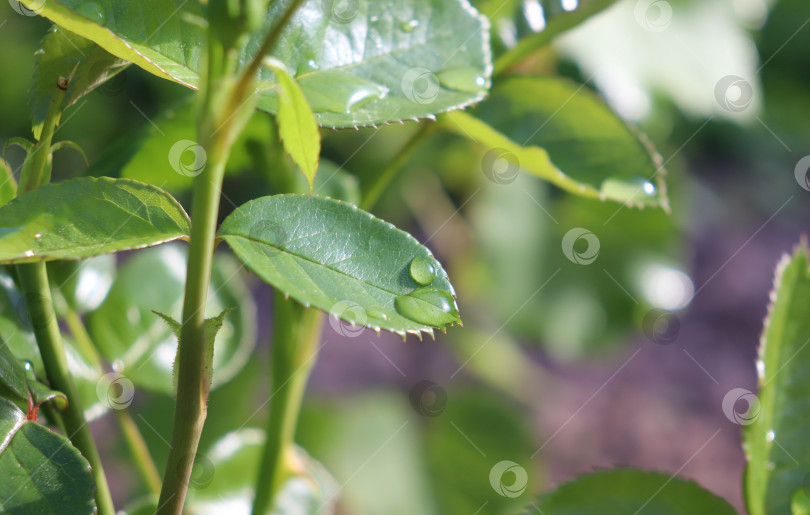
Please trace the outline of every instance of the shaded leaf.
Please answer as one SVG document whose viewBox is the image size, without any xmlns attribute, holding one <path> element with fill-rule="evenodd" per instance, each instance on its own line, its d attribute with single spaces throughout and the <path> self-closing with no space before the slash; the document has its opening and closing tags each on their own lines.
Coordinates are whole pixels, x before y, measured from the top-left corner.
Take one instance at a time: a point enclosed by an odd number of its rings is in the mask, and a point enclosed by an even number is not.
<svg viewBox="0 0 810 515">
<path fill-rule="evenodd" d="M 151 391 L 170 394 L 174 392 L 172 380 L 178 338 L 172 328 L 154 312 L 179 315 L 182 310 L 187 258 L 185 246 L 171 244 L 139 252 L 126 261 L 119 270 L 113 286 L 102 305 L 87 317 L 88 330 L 103 356 L 111 363 L 116 362 L 118 371 L 140 388 Z M 248 360 L 255 343 L 256 317 L 254 306 L 238 263 L 226 253 L 216 253 L 214 260 L 214 266 L 207 304 L 207 315 L 212 316 L 234 306 L 239 306 L 233 316 L 223 321 L 214 346 L 214 387 L 224 384 L 236 375 Z"/>
<path fill-rule="evenodd" d="M 93 515 L 96 510 L 94 498 L 95 486 L 88 463 L 66 438 L 37 423 L 26 421 L 25 414 L 10 402 L 0 398 L 0 476 L 4 477 L 0 484 L 0 511 L 13 515 L 24 515 L 35 513 L 45 515 Z"/>
<path fill-rule="evenodd" d="M 4 159 L 0 158 L 0 206 L 4 205 L 16 197 L 17 191 L 17 184 L 12 174 L 11 168 Z"/>
<path fill-rule="evenodd" d="M 265 437 L 263 429 L 247 428 L 226 434 L 208 451 L 199 456 L 200 479 L 207 479 L 190 492 L 189 508 L 195 513 L 202 515 L 214 515 L 225 512 L 235 515 L 249 515 L 256 481 L 255 473 L 259 468 Z M 335 480 L 324 467 L 296 445 L 285 458 L 293 471 L 276 496 L 273 508 L 266 513 L 269 515 L 309 515 L 333 513 L 338 486 Z"/>
<path fill-rule="evenodd" d="M 38 56 L 30 92 L 30 101 L 32 105 L 33 130 L 35 138 L 39 139 L 48 109 L 60 78 L 69 80 L 61 111 L 76 103 L 79 99 L 123 70 L 129 63 L 112 55 L 91 41 L 54 25 L 46 35 L 37 54 Z"/>
<path fill-rule="evenodd" d="M 323 126 L 348 127 L 424 117 L 468 105 L 481 99 L 489 85 L 491 66 L 487 21 L 464 0 L 398 2 L 394 0 L 359 0 L 342 5 L 334 1 L 308 0 L 300 7 L 284 30 L 273 53 L 295 76 Z M 95 42 L 112 54 L 134 63 L 153 74 L 194 88 L 198 88 L 203 29 L 188 20 L 203 16 L 199 2 L 162 2 L 155 0 L 133 6 L 123 0 L 99 0 L 90 4 L 82 0 L 49 1 L 42 5 L 39 0 L 21 0 L 24 4 L 63 27 Z M 289 5 L 290 0 L 272 2 L 263 28 L 252 35 L 239 59 L 243 65 L 257 50 L 272 24 Z M 259 108 L 277 113 L 277 93 L 267 88 L 260 101 Z M 262 71 L 261 80 L 270 82 L 272 71 Z"/>
<path fill-rule="evenodd" d="M 576 515 L 596 513 L 638 513 L 662 515 L 736 515 L 736 511 L 724 500 L 707 491 L 695 483 L 666 474 L 630 469 L 611 469 L 581 476 L 574 480 L 561 486 L 554 492 L 541 496 L 536 505 L 543 512 L 555 515 Z M 535 512 L 535 507 L 528 507 L 526 514 Z"/>
<path fill-rule="evenodd" d="M 668 211 L 669 205 L 664 178 L 665 174 L 660 157 L 641 134 L 614 114 L 604 103 L 587 90 L 563 79 L 544 77 L 513 77 L 500 82 L 492 91 L 492 95 L 469 114 L 456 112 L 447 115 L 444 127 L 471 139 L 490 149 L 482 161 L 483 172 L 494 182 L 505 183 L 511 182 L 520 169 L 546 180 L 570 192 L 587 197 L 619 202 L 636 207 L 660 207 Z"/>
<path fill-rule="evenodd" d="M 23 366 L 12 353 L 10 349 L 0 337 L 0 393 L 3 386 L 20 399 L 27 399 L 28 392 L 27 391 L 25 370 Z"/>
<path fill-rule="evenodd" d="M 64 140 L 55 143 L 51 145 L 50 149 L 52 153 L 64 149 L 71 149 L 79 153 L 84 160 L 85 164 L 89 164 L 87 157 L 83 149 L 76 143 L 72 141 Z"/>
<path fill-rule="evenodd" d="M 810 273 L 807 243 L 802 241 L 791 256 L 784 256 L 776 271 L 774 290 L 771 295 L 772 300 L 761 341 L 757 368 L 759 375 L 759 388 L 758 399 L 751 394 L 745 398 L 750 405 L 738 416 L 745 426 L 743 436 L 748 462 L 744 481 L 748 511 L 753 515 L 789 512 L 791 499 L 795 491 L 806 486 L 810 465 L 810 449 L 806 444 L 806 429 L 810 416 L 810 406 L 805 398 L 810 385 L 810 347 L 808 343 L 810 320 L 807 315 L 807 307 L 810 302 Z M 738 415 L 738 408 L 731 398 L 731 416 Z"/>
<path fill-rule="evenodd" d="M 318 160 L 320 152 L 320 134 L 311 109 L 298 84 L 288 73 L 284 65 L 275 59 L 269 58 L 264 63 L 275 72 L 279 87 L 279 102 L 277 122 L 279 127 L 279 133 L 285 149 L 302 172 L 308 181 L 310 194 L 312 193 L 315 175 L 318 167 Z"/>
<path fill-rule="evenodd" d="M 219 233 L 246 265 L 268 283 L 302 303 L 316 307 L 352 324 L 395 332 L 403 335 L 407 332 L 416 334 L 459 321 L 453 289 L 444 270 L 428 250 L 410 235 L 379 219 L 349 204 L 317 196 L 278 195 L 257 199 L 237 208 L 222 224 Z M 410 266 L 416 258 L 430 267 L 435 278 L 430 284 L 418 283 L 412 278 Z"/>
<path fill-rule="evenodd" d="M 190 220 L 180 204 L 167 193 L 153 186 L 131 180 L 102 178 L 81 178 L 60 183 L 46 185 L 22 195 L 0 208 L 0 262 L 11 263 L 83 258 L 101 254 L 150 246 L 181 238 L 188 238 Z"/>
</svg>

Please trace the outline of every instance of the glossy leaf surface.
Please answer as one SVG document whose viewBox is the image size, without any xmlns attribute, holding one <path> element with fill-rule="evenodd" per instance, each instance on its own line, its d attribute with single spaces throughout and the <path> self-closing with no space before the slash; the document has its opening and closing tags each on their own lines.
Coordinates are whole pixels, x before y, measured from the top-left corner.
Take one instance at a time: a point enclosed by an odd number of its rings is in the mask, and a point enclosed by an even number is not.
<svg viewBox="0 0 810 515">
<path fill-rule="evenodd" d="M 94 498 L 95 486 L 88 463 L 66 438 L 37 423 L 27 421 L 24 413 L 7 400 L 0 398 L 0 475 L 3 479 L 0 483 L 0 512 L 12 515 L 25 515 L 33 513 L 45 515 L 89 515 L 95 513 L 96 509 Z"/>
<path fill-rule="evenodd" d="M 279 195 L 257 199 L 239 207 L 223 223 L 219 232 L 246 265 L 268 283 L 302 303 L 316 307 L 352 324 L 401 333 L 431 332 L 433 327 L 443 328 L 447 324 L 460 321 L 452 287 L 444 270 L 427 249 L 411 236 L 389 224 L 349 204 L 317 196 Z M 426 259 L 435 265 L 436 279 L 428 286 L 417 283 L 410 275 L 410 264 L 415 258 Z"/>
<path fill-rule="evenodd" d="M 308 0 L 300 7 L 283 32 L 273 54 L 295 75 L 323 126 L 348 127 L 424 117 L 468 105 L 481 99 L 489 85 L 491 62 L 487 21 L 464 0 L 398 2 L 394 0 L 358 0 L 344 4 L 329 0 Z M 93 41 L 115 56 L 132 62 L 153 74 L 194 88 L 198 88 L 203 29 L 189 20 L 202 15 L 199 2 L 152 0 L 134 3 L 123 0 L 51 0 L 43 4 L 38 0 L 22 0 L 23 4 L 65 28 Z M 252 35 L 239 60 L 245 64 L 257 50 L 266 33 L 291 1 L 272 2 L 263 29 Z M 259 108 L 277 113 L 277 94 L 267 88 L 259 104 Z M 266 70 L 260 78 L 270 82 L 272 72 Z"/>
<path fill-rule="evenodd" d="M 635 207 L 660 207 L 668 211 L 669 206 L 664 179 L 665 174 L 660 157 L 642 135 L 612 112 L 602 101 L 584 87 L 559 78 L 541 77 L 514 77 L 501 82 L 494 88 L 490 97 L 469 113 L 449 113 L 443 126 L 475 141 L 489 149 L 482 161 L 483 173 L 496 183 L 510 183 L 521 169 L 578 195 L 623 203 Z"/>
<path fill-rule="evenodd" d="M 102 254 L 150 246 L 189 236 L 190 221 L 182 207 L 170 195 L 156 187 L 130 180 L 102 178 L 83 178 L 47 185 L 20 196 L 0 209 L 0 262 L 7 263 L 46 261 L 58 259 L 78 259 Z"/>
</svg>

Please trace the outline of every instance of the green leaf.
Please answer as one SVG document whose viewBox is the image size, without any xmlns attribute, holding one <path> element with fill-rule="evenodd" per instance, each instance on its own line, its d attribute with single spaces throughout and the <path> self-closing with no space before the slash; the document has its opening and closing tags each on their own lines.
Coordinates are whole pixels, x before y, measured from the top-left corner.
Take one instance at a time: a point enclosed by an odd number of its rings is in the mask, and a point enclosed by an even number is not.
<svg viewBox="0 0 810 515">
<path fill-rule="evenodd" d="M 447 274 L 431 253 L 410 235 L 350 204 L 316 196 L 279 195 L 257 199 L 237 208 L 222 224 L 219 233 L 246 265 L 268 283 L 307 306 L 311 305 L 347 322 L 377 330 L 383 329 L 401 334 L 427 332 L 432 333 L 432 328 L 460 321 L 454 298 L 454 291 L 447 278 Z M 434 278 L 430 284 L 418 283 L 412 278 L 411 263 L 415 260 L 422 266 L 430 267 Z"/>
<path fill-rule="evenodd" d="M 76 143 L 72 141 L 65 140 L 54 143 L 50 146 L 51 153 L 64 149 L 71 149 L 79 153 L 84 160 L 85 164 L 89 164 L 86 154 L 82 148 Z"/>
<path fill-rule="evenodd" d="M 180 204 L 167 193 L 155 187 L 132 180 L 101 178 L 81 178 L 60 183 L 46 185 L 22 195 L 0 208 L 0 262 L 9 263 L 46 261 L 58 259 L 74 259 L 150 246 L 188 237 L 190 220 Z"/>
<path fill-rule="evenodd" d="M 169 159 L 173 147 L 185 140 L 196 140 L 196 117 L 193 104 L 193 95 L 189 95 L 152 118 L 152 123 L 146 123 L 129 133 L 105 151 L 99 159 L 95 161 L 86 175 L 128 178 L 156 185 L 168 191 L 177 192 L 191 189 L 194 175 Z M 226 174 L 233 175 L 249 170 L 256 171 L 257 166 L 250 152 L 252 147 L 260 147 L 263 151 L 267 141 L 273 137 L 270 117 L 264 113 L 257 112 L 236 140 L 226 167 Z M 179 156 L 184 163 L 191 160 L 191 153 L 187 151 Z"/>
<path fill-rule="evenodd" d="M 639 513 L 661 515 L 736 515 L 736 511 L 724 500 L 707 491 L 695 483 L 666 474 L 630 469 L 611 469 L 581 476 L 571 482 L 564 484 L 552 493 L 541 496 L 536 505 L 541 513 L 557 515 L 576 515 L 602 513 Z M 536 508 L 531 506 L 525 513 L 533 513 Z"/>
<path fill-rule="evenodd" d="M 170 315 L 180 315 L 182 308 L 187 259 L 185 246 L 171 244 L 139 252 L 126 261 L 119 270 L 113 286 L 102 305 L 87 317 L 88 330 L 103 356 L 136 386 L 146 390 L 169 394 L 174 392 L 172 379 L 177 340 L 175 333 L 154 311 Z M 234 306 L 239 308 L 223 324 L 214 344 L 214 387 L 224 384 L 236 375 L 249 359 L 255 342 L 256 326 L 256 311 L 238 262 L 226 253 L 216 253 L 214 259 L 214 266 L 207 304 L 207 315 L 212 316 Z"/>
<path fill-rule="evenodd" d="M 25 369 L 13 354 L 10 349 L 2 338 L 0 338 L 0 393 L 3 386 L 20 399 L 27 399 L 28 393 L 26 383 L 26 378 Z"/>
<path fill-rule="evenodd" d="M 252 503 L 256 477 L 255 473 L 259 468 L 265 437 L 263 429 L 247 428 L 229 433 L 216 442 L 209 451 L 199 454 L 195 465 L 198 470 L 196 485 L 192 476 L 189 504 L 190 511 L 201 514 L 230 513 L 248 513 L 247 508 L 243 511 L 234 511 L 233 506 L 248 506 Z M 287 479 L 276 497 L 273 508 L 266 515 L 314 515 L 318 513 L 332 513 L 339 486 L 325 468 L 299 447 L 294 447 L 286 458 L 288 465 L 292 467 L 292 475 Z"/>
<path fill-rule="evenodd" d="M 298 10 L 285 28 L 273 53 L 295 76 L 322 126 L 349 127 L 425 117 L 468 105 L 482 99 L 489 85 L 491 65 L 487 20 L 476 12 L 466 0 L 419 0 L 405 3 L 393 0 L 359 0 L 343 4 L 330 0 L 308 0 Z M 92 40 L 112 54 L 132 62 L 153 74 L 193 88 L 199 87 L 204 30 L 189 20 L 202 16 L 200 4 L 196 2 L 151 0 L 133 5 L 123 0 L 100 0 L 90 3 L 80 0 L 51 0 L 42 5 L 40 0 L 21 0 L 24 4 L 68 30 Z M 257 50 L 273 23 L 288 6 L 291 0 L 271 3 L 264 28 L 251 35 L 239 63 L 245 64 Z M 277 94 L 269 87 L 263 94 L 258 107 L 275 113 L 278 107 Z M 270 82 L 272 72 L 264 70 L 260 79 Z"/>
<path fill-rule="evenodd" d="M 0 206 L 4 205 L 16 197 L 17 191 L 17 183 L 13 176 L 11 168 L 4 159 L 0 158 Z"/>
<path fill-rule="evenodd" d="M 285 66 L 276 59 L 269 58 L 264 63 L 275 72 L 279 87 L 279 102 L 277 122 L 279 127 L 279 133 L 285 149 L 302 172 L 308 181 L 310 194 L 312 193 L 315 175 L 318 167 L 318 160 L 320 152 L 320 133 L 312 111 L 298 84 L 288 73 Z"/>
<path fill-rule="evenodd" d="M 88 463 L 66 438 L 37 423 L 27 421 L 24 413 L 8 400 L 0 399 L 0 475 L 3 479 L 0 483 L 0 511 L 12 515 L 40 514 L 45 515 L 93 515 L 96 510 L 94 498 L 95 486 Z"/>
<path fill-rule="evenodd" d="M 76 103 L 79 99 L 123 70 L 129 63 L 112 55 L 91 41 L 66 30 L 53 26 L 46 35 L 39 51 L 30 93 L 30 99 L 32 106 L 33 130 L 35 138 L 39 139 L 48 109 L 60 78 L 69 80 L 61 111 Z"/>
<path fill-rule="evenodd" d="M 447 114 L 442 126 L 474 141 L 489 149 L 482 162 L 483 173 L 495 183 L 510 183 L 520 169 L 546 180 L 570 192 L 587 197 L 619 202 L 636 207 L 660 207 L 668 212 L 669 206 L 661 159 L 642 134 L 615 115 L 601 100 L 587 90 L 563 79 L 544 77 L 513 77 L 498 83 L 489 98 L 469 114 L 458 112 Z"/>
<path fill-rule="evenodd" d="M 806 400 L 806 393 L 810 387 L 810 351 L 807 346 L 810 323 L 807 311 L 810 300 L 810 273 L 807 244 L 803 241 L 795 250 L 792 256 L 784 256 L 777 269 L 772 301 L 762 337 L 757 368 L 759 375 L 759 405 L 750 405 L 740 419 L 745 425 L 743 439 L 748 461 L 745 478 L 746 504 L 751 515 L 789 513 L 791 496 L 806 483 L 810 470 L 810 449 L 806 444 L 806 429 L 810 416 L 810 407 Z M 733 403 L 725 415 L 737 418 Z"/>
</svg>

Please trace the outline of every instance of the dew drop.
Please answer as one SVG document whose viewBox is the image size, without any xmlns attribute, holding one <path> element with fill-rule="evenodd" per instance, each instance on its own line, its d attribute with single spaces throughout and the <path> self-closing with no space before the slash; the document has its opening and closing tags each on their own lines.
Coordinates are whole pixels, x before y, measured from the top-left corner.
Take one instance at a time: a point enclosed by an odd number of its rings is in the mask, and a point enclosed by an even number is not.
<svg viewBox="0 0 810 515">
<path fill-rule="evenodd" d="M 386 87 L 371 81 L 340 71 L 328 70 L 317 73 L 317 79 L 306 75 L 300 79 L 301 86 L 305 91 L 313 111 L 320 112 L 327 111 L 340 114 L 347 114 L 371 102 L 384 98 L 390 92 Z M 328 91 L 323 89 L 323 84 L 329 84 Z"/>
<path fill-rule="evenodd" d="M 395 309 L 403 316 L 419 323 L 439 327 L 459 321 L 457 309 L 453 297 L 446 291 L 435 289 L 418 289 L 408 295 L 400 295 L 395 298 Z"/>
<path fill-rule="evenodd" d="M 124 362 L 120 359 L 115 359 L 112 363 L 112 367 L 113 371 L 120 373 L 124 371 L 125 367 L 125 366 Z"/>
<path fill-rule="evenodd" d="M 415 19 L 413 19 L 408 21 L 401 24 L 401 29 L 406 32 L 411 32 L 416 29 L 419 25 L 419 21 Z"/>
<path fill-rule="evenodd" d="M 75 9 L 77 13 L 99 24 L 104 25 L 106 21 L 106 16 L 102 8 L 96 2 L 85 2 Z"/>
<path fill-rule="evenodd" d="M 373 318 L 381 320 L 388 320 L 388 315 L 381 311 L 375 310 L 368 310 L 367 314 L 369 318 Z"/>
<path fill-rule="evenodd" d="M 775 439 L 775 433 L 773 429 L 770 429 L 766 434 L 766 441 L 769 442 L 773 442 Z"/>
<path fill-rule="evenodd" d="M 486 80 L 477 69 L 470 67 L 459 67 L 443 70 L 436 75 L 441 85 L 448 89 L 465 92 L 474 93 L 478 92 L 486 88 Z"/>
<path fill-rule="evenodd" d="M 437 273 L 436 267 L 429 258 L 418 256 L 411 261 L 409 267 L 409 273 L 411 278 L 418 284 L 422 286 L 428 286 L 435 280 Z"/>
<path fill-rule="evenodd" d="M 26 360 L 23 362 L 24 368 L 27 372 L 33 372 L 34 368 L 33 362 Z"/>
<path fill-rule="evenodd" d="M 33 257 L 34 255 L 34 254 L 33 250 L 26 250 L 24 253 L 25 256 L 28 257 Z"/>
</svg>

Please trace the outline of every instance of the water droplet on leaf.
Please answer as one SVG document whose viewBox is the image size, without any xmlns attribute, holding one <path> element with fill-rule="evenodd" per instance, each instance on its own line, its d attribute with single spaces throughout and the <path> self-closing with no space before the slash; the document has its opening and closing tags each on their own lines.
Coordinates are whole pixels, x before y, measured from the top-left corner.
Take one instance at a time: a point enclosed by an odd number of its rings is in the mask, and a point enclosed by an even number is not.
<svg viewBox="0 0 810 515">
<path fill-rule="evenodd" d="M 106 21 L 106 16 L 102 8 L 94 2 L 85 2 L 75 9 L 77 13 L 99 24 L 104 25 Z"/>
<path fill-rule="evenodd" d="M 478 92 L 486 88 L 487 81 L 479 72 L 477 69 L 470 67 L 460 67 L 456 68 L 450 68 L 442 71 L 437 74 L 439 81 L 445 88 L 457 91 L 473 93 Z"/>
<path fill-rule="evenodd" d="M 419 21 L 415 19 L 413 19 L 408 21 L 401 24 L 401 29 L 406 32 L 411 32 L 416 28 L 419 26 Z"/>
<path fill-rule="evenodd" d="M 383 312 L 375 310 L 369 310 L 367 313 L 369 318 L 373 318 L 381 320 L 388 320 L 388 316 Z"/>
<path fill-rule="evenodd" d="M 328 111 L 333 113 L 346 114 L 376 100 L 384 98 L 388 93 L 388 88 L 374 82 L 340 71 L 323 71 L 316 74 L 306 75 L 300 78 L 299 82 L 314 112 Z"/>
<path fill-rule="evenodd" d="M 400 295 L 395 298 L 395 309 L 403 316 L 419 323 L 439 327 L 459 321 L 458 312 L 453 297 L 446 291 L 434 289 L 418 289 L 408 295 Z"/>
<path fill-rule="evenodd" d="M 410 277 L 418 284 L 424 286 L 428 286 L 435 280 L 437 272 L 436 268 L 429 258 L 421 257 L 416 257 L 410 262 L 409 269 Z"/>
</svg>

